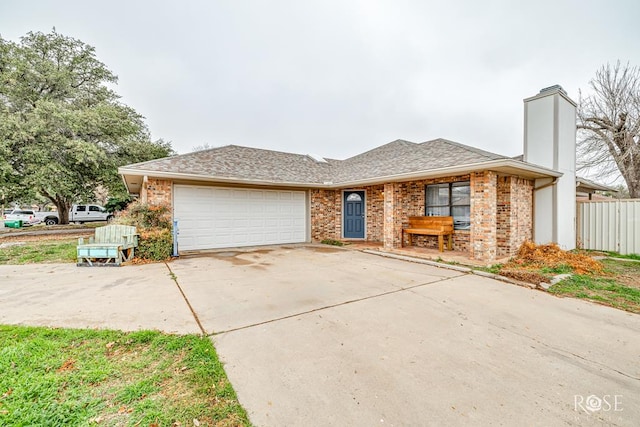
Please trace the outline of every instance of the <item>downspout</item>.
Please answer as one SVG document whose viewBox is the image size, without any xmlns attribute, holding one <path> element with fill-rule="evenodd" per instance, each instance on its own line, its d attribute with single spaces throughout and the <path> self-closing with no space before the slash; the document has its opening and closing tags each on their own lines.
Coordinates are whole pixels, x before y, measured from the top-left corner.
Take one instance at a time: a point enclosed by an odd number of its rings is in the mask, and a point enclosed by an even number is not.
<svg viewBox="0 0 640 427">
<path fill-rule="evenodd" d="M 545 184 L 539 187 L 534 187 L 534 195 L 536 190 L 537 191 L 557 184 L 559 178 L 555 177 L 552 182 Z"/>
</svg>

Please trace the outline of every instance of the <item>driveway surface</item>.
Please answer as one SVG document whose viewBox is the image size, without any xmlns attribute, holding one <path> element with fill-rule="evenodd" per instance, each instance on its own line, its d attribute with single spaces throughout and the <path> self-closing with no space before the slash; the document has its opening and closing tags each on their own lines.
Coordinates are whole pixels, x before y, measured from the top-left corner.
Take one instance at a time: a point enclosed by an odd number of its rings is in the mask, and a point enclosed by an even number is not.
<svg viewBox="0 0 640 427">
<path fill-rule="evenodd" d="M 24 324 L 28 325 L 79 328 L 110 328 L 128 331 L 144 329 L 157 329 L 172 333 L 200 333 L 198 326 L 165 264 L 152 264 L 139 266 L 98 268 L 78 267 L 74 264 L 39 264 L 35 265 L 0 265 L 0 324 Z"/>
<path fill-rule="evenodd" d="M 78 268 L 67 265 L 37 266 L 0 266 L 0 323 L 47 324 L 55 326 L 108 327 L 123 329 L 155 328 L 179 333 L 204 331 L 212 336 L 229 377 L 252 420 L 258 426 L 404 425 L 637 425 L 640 415 L 640 316 L 578 300 L 556 298 L 548 294 L 464 273 L 332 247 L 295 246 L 243 251 L 227 251 L 182 258 L 169 264 L 170 271 L 163 264 L 107 269 Z"/>
</svg>

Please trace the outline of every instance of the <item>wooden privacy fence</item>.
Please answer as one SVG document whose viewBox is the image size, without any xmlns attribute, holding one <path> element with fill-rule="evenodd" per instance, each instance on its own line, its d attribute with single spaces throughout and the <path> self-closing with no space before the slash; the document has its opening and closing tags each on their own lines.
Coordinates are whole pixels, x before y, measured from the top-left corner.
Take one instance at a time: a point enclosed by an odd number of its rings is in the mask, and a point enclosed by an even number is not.
<svg viewBox="0 0 640 427">
<path fill-rule="evenodd" d="M 640 199 L 631 199 L 627 200 L 597 201 L 581 201 L 577 203 L 577 246 L 584 249 L 614 251 L 623 254 L 640 254 Z"/>
</svg>

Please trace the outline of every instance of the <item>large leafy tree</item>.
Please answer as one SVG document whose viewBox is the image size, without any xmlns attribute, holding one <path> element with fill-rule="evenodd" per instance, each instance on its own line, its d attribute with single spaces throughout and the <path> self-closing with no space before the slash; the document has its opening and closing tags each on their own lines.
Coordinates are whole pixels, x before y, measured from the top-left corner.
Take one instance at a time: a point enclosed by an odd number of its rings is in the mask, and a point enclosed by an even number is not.
<svg viewBox="0 0 640 427">
<path fill-rule="evenodd" d="M 64 36 L 54 30 L 48 34 L 30 32 L 17 43 L 0 39 L 0 176 L 0 186 L 11 196 L 32 196 L 41 195 L 56 205 L 63 224 L 68 222 L 68 212 L 73 202 L 91 199 L 97 186 L 101 185 L 115 194 L 122 194 L 124 188 L 117 174 L 117 167 L 129 163 L 144 161 L 173 154 L 170 144 L 161 140 L 152 142 L 142 117 L 132 109 L 119 101 L 119 96 L 111 89 L 118 79 L 96 56 L 95 49 L 79 40 Z"/>
<path fill-rule="evenodd" d="M 607 65 L 600 68 L 590 83 L 589 95 L 580 99 L 578 128 L 582 137 L 578 143 L 578 159 L 581 169 L 593 171 L 603 177 L 620 174 L 624 178 L 631 198 L 640 198 L 640 68 L 618 62 L 614 65 Z"/>
</svg>

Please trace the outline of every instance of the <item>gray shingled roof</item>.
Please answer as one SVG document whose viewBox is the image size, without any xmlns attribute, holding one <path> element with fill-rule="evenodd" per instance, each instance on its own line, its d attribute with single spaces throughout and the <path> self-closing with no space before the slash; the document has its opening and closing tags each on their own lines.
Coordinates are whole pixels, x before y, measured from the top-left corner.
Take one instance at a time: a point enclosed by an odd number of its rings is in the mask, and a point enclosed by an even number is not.
<svg viewBox="0 0 640 427">
<path fill-rule="evenodd" d="M 369 151 L 342 161 L 341 166 L 336 172 L 337 182 L 343 182 L 422 171 L 426 171 L 461 165 L 480 163 L 492 160 L 505 159 L 506 157 L 443 139 L 438 139 L 421 143 L 414 143 L 403 140 L 397 140 Z"/>
<path fill-rule="evenodd" d="M 311 156 L 231 145 L 125 166 L 126 171 L 140 171 L 151 175 L 155 172 L 173 173 L 230 179 L 266 181 L 288 183 L 338 183 L 416 172 L 426 171 L 462 165 L 473 164 L 509 158 L 443 139 L 437 139 L 421 143 L 397 140 L 345 160 L 336 160 L 328 159 L 324 162 L 314 160 Z"/>
<path fill-rule="evenodd" d="M 233 145 L 220 147 L 126 166 L 127 169 L 136 170 L 177 173 L 244 180 L 263 180 L 277 182 L 317 183 L 326 180 L 322 177 L 330 177 L 332 168 L 330 163 L 319 162 L 306 155 L 295 154 Z"/>
</svg>

